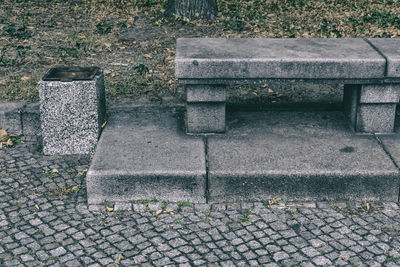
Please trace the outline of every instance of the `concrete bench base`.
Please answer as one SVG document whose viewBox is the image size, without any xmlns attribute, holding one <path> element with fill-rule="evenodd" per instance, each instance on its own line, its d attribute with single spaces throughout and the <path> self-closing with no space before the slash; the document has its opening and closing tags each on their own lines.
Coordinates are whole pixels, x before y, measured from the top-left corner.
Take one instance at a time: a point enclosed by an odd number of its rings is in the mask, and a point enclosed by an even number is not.
<svg viewBox="0 0 400 267">
<path fill-rule="evenodd" d="M 351 127 L 355 132 L 376 133 L 388 133 L 393 132 L 395 120 L 396 108 L 400 94 L 400 84 L 367 84 L 365 85 L 344 85 L 344 94 L 343 105 L 345 113 L 350 122 Z M 221 85 L 187 85 L 187 112 L 186 121 L 188 133 L 220 133 L 225 131 L 225 94 L 225 86 Z"/>
<path fill-rule="evenodd" d="M 187 110 L 186 127 L 188 133 L 219 133 L 225 131 L 225 111 L 226 89 L 225 85 L 187 85 Z"/>
<path fill-rule="evenodd" d="M 399 84 L 387 84 L 383 85 L 344 85 L 344 110 L 351 123 L 352 128 L 357 132 L 367 132 L 371 133 L 376 132 L 381 132 L 385 133 L 389 132 L 393 132 L 395 120 L 396 106 L 399 100 L 400 88 Z"/>
</svg>

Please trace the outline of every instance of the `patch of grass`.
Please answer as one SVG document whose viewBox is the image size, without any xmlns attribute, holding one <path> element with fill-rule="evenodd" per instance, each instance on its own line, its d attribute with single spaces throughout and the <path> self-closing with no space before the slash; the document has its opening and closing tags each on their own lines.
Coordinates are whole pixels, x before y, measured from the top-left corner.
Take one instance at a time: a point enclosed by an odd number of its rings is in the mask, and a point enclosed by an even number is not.
<svg viewBox="0 0 400 267">
<path fill-rule="evenodd" d="M 136 73 L 140 75 L 143 75 L 149 72 L 149 68 L 146 65 L 142 64 L 138 64 L 140 65 L 136 66 L 133 68 Z"/>
<path fill-rule="evenodd" d="M 31 37 L 32 36 L 30 31 L 29 31 L 25 25 L 21 26 L 17 26 L 13 23 L 9 24 L 8 24 L 3 31 L 3 35 L 6 36 L 19 39 L 27 39 Z"/>
<path fill-rule="evenodd" d="M 234 223 L 229 221 L 225 223 L 226 227 L 227 227 L 229 232 L 232 232 L 234 229 L 231 225 Z"/>
<path fill-rule="evenodd" d="M 180 220 L 177 219 L 173 222 L 182 226 L 185 225 L 183 224 L 185 223 Z"/>
<path fill-rule="evenodd" d="M 166 209 L 167 205 L 165 201 L 163 199 L 161 202 L 161 209 L 164 210 Z"/>
<path fill-rule="evenodd" d="M 391 263 L 389 262 L 396 263 L 399 261 L 399 258 L 388 255 L 386 257 L 386 262 Z"/>
<path fill-rule="evenodd" d="M 19 78 L 10 76 L 9 78 L 8 76 L 9 82 L 4 85 L 0 85 L 1 90 L 0 91 L 0 98 L 9 100 L 30 99 L 34 99 L 38 97 L 37 80 L 37 79 L 33 77 L 29 80 L 24 81 Z M 1 75 L 0 78 L 1 80 Z"/>
<path fill-rule="evenodd" d="M 54 177 L 58 175 L 57 174 L 50 171 L 46 172 L 45 171 L 42 175 L 43 178 L 47 178 L 49 179 Z"/>
<path fill-rule="evenodd" d="M 96 33 L 103 35 L 111 33 L 113 26 L 104 21 L 97 23 L 96 26 Z"/>
<path fill-rule="evenodd" d="M 17 144 L 21 144 L 26 143 L 22 140 L 22 136 L 24 135 L 7 134 L 7 135 L 0 139 L 0 142 L 4 145 L 6 145 L 6 143 L 11 141 L 11 145 L 8 146 L 13 146 Z"/>
<path fill-rule="evenodd" d="M 217 0 L 219 11 L 216 21 L 208 24 L 199 20 L 190 21 L 185 18 L 177 16 L 170 19 L 164 18 L 163 13 L 167 6 L 168 0 L 120 0 L 62 1 L 3 0 L 0 9 L 0 98 L 9 100 L 26 99 L 38 100 L 37 83 L 49 66 L 69 64 L 74 65 L 97 65 L 110 71 L 105 80 L 107 96 L 127 96 L 159 101 L 165 97 L 172 100 L 183 100 L 186 93 L 174 77 L 175 36 L 199 37 L 278 38 L 342 37 L 385 37 L 398 38 L 400 34 L 400 2 L 392 0 L 378 1 L 356 0 Z M 119 36 L 125 31 L 132 31 L 137 35 L 130 40 L 124 40 Z M 32 80 L 20 81 L 23 76 L 31 76 Z M 234 90 L 242 92 L 251 90 L 242 87 Z"/>
<path fill-rule="evenodd" d="M 192 203 L 187 201 L 178 201 L 177 203 L 178 207 L 192 207 Z"/>
<path fill-rule="evenodd" d="M 239 219 L 239 221 L 243 223 L 246 222 L 251 222 L 250 216 L 247 214 L 242 214 L 242 215 Z"/>
<path fill-rule="evenodd" d="M 286 214 L 293 215 L 298 213 L 298 211 L 297 210 L 287 209 L 285 211 Z"/>
<path fill-rule="evenodd" d="M 59 47 L 57 52 L 59 57 L 66 58 L 64 57 L 69 57 L 78 58 L 80 53 L 79 54 L 79 50 L 75 48 L 63 47 Z"/>
<path fill-rule="evenodd" d="M 283 223 L 286 223 L 286 219 L 284 218 L 278 217 L 278 219 L 277 220 Z"/>
<path fill-rule="evenodd" d="M 145 204 L 143 205 L 151 204 L 155 204 L 159 202 L 157 199 L 158 198 L 153 197 L 152 199 L 147 199 L 135 201 L 138 204 Z"/>
<path fill-rule="evenodd" d="M 375 24 L 379 27 L 387 27 L 390 25 L 395 27 L 400 30 L 400 19 L 399 15 L 391 12 L 387 10 L 376 10 L 371 13 L 365 14 L 360 17 L 357 18 L 354 16 L 351 17 L 351 22 L 356 26 L 370 24 Z"/>
</svg>

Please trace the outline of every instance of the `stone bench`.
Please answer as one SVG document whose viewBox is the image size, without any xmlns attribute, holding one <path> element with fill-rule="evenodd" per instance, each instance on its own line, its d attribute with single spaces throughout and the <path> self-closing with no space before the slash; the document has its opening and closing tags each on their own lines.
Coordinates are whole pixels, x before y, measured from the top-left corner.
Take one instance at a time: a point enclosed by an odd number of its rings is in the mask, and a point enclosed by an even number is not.
<svg viewBox="0 0 400 267">
<path fill-rule="evenodd" d="M 343 102 L 344 110 L 355 132 L 393 132 L 396 106 L 399 101 L 400 87 L 400 39 L 351 38 L 347 39 L 245 39 L 185 38 L 179 38 L 177 42 L 175 62 L 175 74 L 181 84 L 185 84 L 187 89 L 187 116 L 186 121 L 188 133 L 216 133 L 225 131 L 225 116 L 226 84 L 287 83 L 326 83 L 344 84 L 344 98 Z"/>
</svg>

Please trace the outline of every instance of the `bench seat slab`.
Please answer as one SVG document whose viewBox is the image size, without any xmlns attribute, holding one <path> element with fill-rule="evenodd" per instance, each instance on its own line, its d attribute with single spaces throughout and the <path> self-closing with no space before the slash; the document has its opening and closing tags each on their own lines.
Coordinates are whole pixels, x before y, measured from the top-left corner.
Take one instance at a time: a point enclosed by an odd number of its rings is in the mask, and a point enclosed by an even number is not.
<svg viewBox="0 0 400 267">
<path fill-rule="evenodd" d="M 385 73 L 386 59 L 367 42 L 361 38 L 325 39 L 318 38 L 302 39 L 273 39 L 251 38 L 233 38 L 229 39 L 217 38 L 179 38 L 177 42 L 177 49 L 175 61 L 175 74 L 178 79 L 231 79 L 283 78 L 322 79 L 326 78 L 333 79 L 353 79 L 383 78 Z"/>
</svg>

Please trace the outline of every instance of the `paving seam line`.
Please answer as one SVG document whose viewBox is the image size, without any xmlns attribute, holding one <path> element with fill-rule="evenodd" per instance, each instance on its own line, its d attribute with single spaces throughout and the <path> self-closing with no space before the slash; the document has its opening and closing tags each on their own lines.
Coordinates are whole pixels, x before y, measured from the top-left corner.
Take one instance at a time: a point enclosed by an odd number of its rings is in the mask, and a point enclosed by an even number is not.
<svg viewBox="0 0 400 267">
<path fill-rule="evenodd" d="M 374 135 L 375 139 L 376 139 L 384 151 L 388 156 L 391 160 L 395 167 L 400 171 L 400 167 L 399 167 L 394 159 L 380 138 L 375 133 Z M 397 201 L 397 202 L 400 201 L 400 196 L 399 194 Z"/>
<path fill-rule="evenodd" d="M 19 116 L 19 121 L 21 128 L 21 134 L 23 134 L 24 133 L 23 118 L 22 119 L 23 113 L 24 113 L 26 108 L 26 103 L 25 105 L 17 110 L 17 112 Z"/>
<path fill-rule="evenodd" d="M 378 142 L 384 151 L 391 160 L 395 167 L 400 171 L 400 167 L 399 167 L 394 159 L 380 138 L 375 134 L 373 134 L 375 138 Z"/>
<path fill-rule="evenodd" d="M 209 202 L 209 166 L 208 149 L 208 138 L 206 134 L 203 138 L 205 153 L 205 166 L 206 170 L 205 181 L 205 198 L 207 205 Z"/>
<path fill-rule="evenodd" d="M 383 52 L 382 52 L 371 42 L 366 38 L 363 38 L 363 40 L 369 44 L 372 48 L 384 58 L 386 62 L 385 63 L 384 77 L 387 77 L 388 71 L 388 60 L 387 56 L 385 56 Z"/>
</svg>

